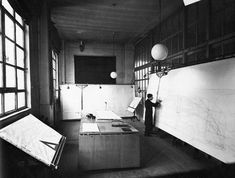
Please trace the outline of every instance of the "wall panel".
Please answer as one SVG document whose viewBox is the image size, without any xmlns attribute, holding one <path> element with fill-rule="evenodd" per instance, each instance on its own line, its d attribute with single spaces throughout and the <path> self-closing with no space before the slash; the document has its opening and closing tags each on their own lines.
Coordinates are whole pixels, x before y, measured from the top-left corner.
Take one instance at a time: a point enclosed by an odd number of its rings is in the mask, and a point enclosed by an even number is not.
<svg viewBox="0 0 235 178">
<path fill-rule="evenodd" d="M 60 86 L 60 94 L 61 98 L 60 98 L 62 113 L 62 119 L 66 120 L 75 119 L 80 119 L 85 116 L 89 113 L 96 115 L 96 111 L 103 110 L 110 110 L 117 114 L 119 117 L 132 116 L 133 114 L 126 110 L 132 101 L 134 97 L 134 85 L 95 85 L 97 84 L 91 85 L 84 85 L 66 84 Z"/>
</svg>

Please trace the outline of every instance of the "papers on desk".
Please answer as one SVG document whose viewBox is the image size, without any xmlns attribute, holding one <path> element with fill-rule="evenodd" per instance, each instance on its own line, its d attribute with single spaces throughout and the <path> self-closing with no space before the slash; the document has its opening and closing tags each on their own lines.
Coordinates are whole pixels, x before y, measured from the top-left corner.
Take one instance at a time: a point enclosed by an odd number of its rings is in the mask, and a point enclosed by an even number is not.
<svg viewBox="0 0 235 178">
<path fill-rule="evenodd" d="M 99 132 L 99 129 L 97 123 L 82 123 L 82 131 L 80 132 Z"/>
<path fill-rule="evenodd" d="M 81 135 L 86 134 L 84 135 L 89 134 L 87 135 L 92 134 L 90 135 L 97 134 L 110 134 L 119 133 L 117 134 L 128 132 L 134 133 L 138 133 L 138 129 L 137 131 L 135 128 L 128 124 L 124 123 L 121 123 L 124 125 L 117 126 L 119 125 L 114 126 L 113 123 L 114 122 L 101 122 L 91 123 L 83 122 L 85 123 L 81 123 L 80 132 Z"/>
<path fill-rule="evenodd" d="M 121 117 L 120 117 L 113 112 L 111 111 L 97 111 L 96 118 L 98 120 L 121 120 Z"/>
<path fill-rule="evenodd" d="M 113 121 L 112 123 L 112 127 L 130 127 L 130 125 L 124 122 L 117 121 Z"/>
</svg>

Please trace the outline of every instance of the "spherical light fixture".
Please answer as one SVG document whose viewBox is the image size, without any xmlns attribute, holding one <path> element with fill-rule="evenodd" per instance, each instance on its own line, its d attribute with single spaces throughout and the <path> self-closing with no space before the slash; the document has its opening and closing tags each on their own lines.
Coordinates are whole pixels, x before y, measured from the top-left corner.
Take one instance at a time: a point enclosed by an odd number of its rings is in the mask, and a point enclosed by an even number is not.
<svg viewBox="0 0 235 178">
<path fill-rule="evenodd" d="M 166 58 L 168 54 L 168 50 L 166 46 L 162 44 L 157 44 L 153 46 L 151 50 L 151 54 L 154 60 L 162 60 L 166 59 Z"/>
<path fill-rule="evenodd" d="M 110 75 L 111 78 L 115 79 L 117 77 L 117 73 L 115 72 L 111 72 Z"/>
</svg>

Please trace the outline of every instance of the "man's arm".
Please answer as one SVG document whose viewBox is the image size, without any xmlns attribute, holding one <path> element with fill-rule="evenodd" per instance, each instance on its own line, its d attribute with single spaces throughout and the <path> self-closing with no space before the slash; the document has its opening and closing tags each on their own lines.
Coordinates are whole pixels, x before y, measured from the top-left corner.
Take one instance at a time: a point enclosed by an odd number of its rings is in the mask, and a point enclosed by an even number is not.
<svg viewBox="0 0 235 178">
<path fill-rule="evenodd" d="M 159 99 L 155 102 L 157 103 L 153 103 L 153 106 L 156 107 L 160 107 L 162 100 L 159 100 Z"/>
</svg>

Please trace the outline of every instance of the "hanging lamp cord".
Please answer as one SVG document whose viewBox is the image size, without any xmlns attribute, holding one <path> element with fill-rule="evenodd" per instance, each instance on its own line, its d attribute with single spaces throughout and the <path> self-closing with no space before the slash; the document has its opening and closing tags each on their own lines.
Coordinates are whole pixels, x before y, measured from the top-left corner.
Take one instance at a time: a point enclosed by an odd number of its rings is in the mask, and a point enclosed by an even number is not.
<svg viewBox="0 0 235 178">
<path fill-rule="evenodd" d="M 159 0 L 159 41 L 161 41 L 161 0 Z"/>
<path fill-rule="evenodd" d="M 115 38 L 115 32 L 113 32 L 113 56 L 115 56 L 115 48 L 114 50 L 115 44 L 114 46 L 115 40 L 114 42 Z"/>
</svg>

